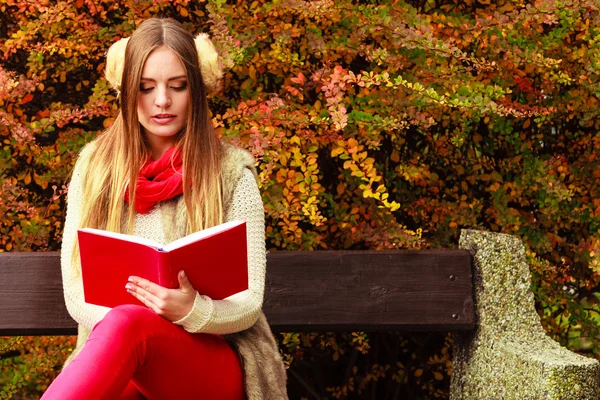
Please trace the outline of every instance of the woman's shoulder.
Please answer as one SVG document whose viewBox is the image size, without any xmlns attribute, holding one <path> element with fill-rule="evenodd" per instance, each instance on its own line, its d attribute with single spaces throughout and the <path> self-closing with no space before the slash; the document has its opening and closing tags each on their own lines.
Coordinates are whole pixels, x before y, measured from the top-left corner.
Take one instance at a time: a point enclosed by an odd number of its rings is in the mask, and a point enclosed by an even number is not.
<svg viewBox="0 0 600 400">
<path fill-rule="evenodd" d="M 239 178 L 246 167 L 256 176 L 257 174 L 255 166 L 255 160 L 251 153 L 244 149 L 228 143 L 222 142 L 223 151 L 222 166 L 222 170 L 225 180 L 229 176 Z M 233 180 L 237 182 L 237 179 Z"/>
<path fill-rule="evenodd" d="M 255 166 L 255 159 L 248 151 L 233 145 L 222 142 L 223 147 L 222 168 L 221 172 L 223 187 L 223 201 L 225 205 L 229 205 L 233 198 L 234 191 L 236 190 L 244 175 L 245 171 L 251 171 L 256 185 L 257 177 L 257 172 Z"/>
<path fill-rule="evenodd" d="M 83 147 L 79 152 L 75 165 L 75 169 L 81 171 L 85 169 L 89 163 L 92 156 L 97 146 L 97 140 L 93 140 L 87 143 Z"/>
<path fill-rule="evenodd" d="M 97 139 L 92 140 L 92 141 L 85 144 L 80 151 L 78 156 L 78 160 L 85 160 L 87 161 L 91 156 L 97 146 Z"/>
</svg>

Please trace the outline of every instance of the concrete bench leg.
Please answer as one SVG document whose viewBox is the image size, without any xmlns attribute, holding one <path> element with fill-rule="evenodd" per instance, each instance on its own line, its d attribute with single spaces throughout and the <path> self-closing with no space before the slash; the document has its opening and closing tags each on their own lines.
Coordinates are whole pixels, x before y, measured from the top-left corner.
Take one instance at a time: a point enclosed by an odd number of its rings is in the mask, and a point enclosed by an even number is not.
<svg viewBox="0 0 600 400">
<path fill-rule="evenodd" d="M 453 369 L 450 398 L 454 400 L 519 399 L 597 399 L 600 380 L 600 368 L 597 360 L 579 355 L 564 348 L 545 334 L 534 306 L 534 298 L 530 288 L 531 280 L 523 246 L 519 239 L 512 236 L 480 231 L 466 230 L 461 232 L 460 247 L 470 251 L 474 264 L 474 293 L 478 326 L 474 332 L 455 333 L 454 344 Z"/>
</svg>

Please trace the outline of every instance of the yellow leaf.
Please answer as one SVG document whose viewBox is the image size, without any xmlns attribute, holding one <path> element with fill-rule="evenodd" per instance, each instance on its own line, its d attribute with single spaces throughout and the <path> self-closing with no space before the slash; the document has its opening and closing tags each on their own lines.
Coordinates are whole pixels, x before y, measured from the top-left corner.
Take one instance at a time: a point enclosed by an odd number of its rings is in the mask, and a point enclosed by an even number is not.
<svg viewBox="0 0 600 400">
<path fill-rule="evenodd" d="M 344 152 L 344 148 L 340 147 L 337 147 L 331 151 L 331 155 L 332 157 L 336 157 L 343 153 Z"/>
<path fill-rule="evenodd" d="M 345 192 L 345 186 L 343 182 L 340 182 L 337 187 L 337 192 L 339 196 Z"/>
<path fill-rule="evenodd" d="M 183 7 L 181 7 L 179 11 L 180 11 L 180 15 L 183 17 L 188 17 L 189 15 L 189 13 L 187 9 Z"/>
<path fill-rule="evenodd" d="M 439 372 L 435 371 L 437 372 L 434 372 L 434 378 L 439 381 L 443 380 L 443 375 Z"/>
<path fill-rule="evenodd" d="M 60 78 L 59 79 L 61 83 L 67 82 L 66 81 L 66 72 L 64 71 L 60 74 Z"/>
<path fill-rule="evenodd" d="M 400 161 L 400 157 L 398 152 L 395 150 L 393 150 L 391 156 L 392 161 L 396 162 L 396 163 Z"/>
<path fill-rule="evenodd" d="M 423 373 L 423 369 L 419 368 L 420 369 L 415 370 L 414 376 L 416 377 L 420 377 Z"/>
</svg>

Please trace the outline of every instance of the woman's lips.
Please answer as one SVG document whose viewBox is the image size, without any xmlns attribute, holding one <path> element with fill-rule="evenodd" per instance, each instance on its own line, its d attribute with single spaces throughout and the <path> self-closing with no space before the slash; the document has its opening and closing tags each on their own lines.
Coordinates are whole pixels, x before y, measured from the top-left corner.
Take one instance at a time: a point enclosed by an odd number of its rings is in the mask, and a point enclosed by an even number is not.
<svg viewBox="0 0 600 400">
<path fill-rule="evenodd" d="M 175 115 L 167 114 L 162 114 L 160 115 L 156 115 L 151 118 L 153 122 L 154 122 L 158 124 L 167 124 L 173 121 L 176 117 Z"/>
</svg>

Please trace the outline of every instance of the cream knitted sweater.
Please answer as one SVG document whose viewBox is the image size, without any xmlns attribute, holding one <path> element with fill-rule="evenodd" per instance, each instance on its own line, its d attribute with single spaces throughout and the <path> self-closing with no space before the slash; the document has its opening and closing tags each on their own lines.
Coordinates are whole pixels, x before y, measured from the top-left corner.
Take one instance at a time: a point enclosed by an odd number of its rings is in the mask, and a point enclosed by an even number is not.
<svg viewBox="0 0 600 400">
<path fill-rule="evenodd" d="M 252 326 L 258 318 L 261 312 L 264 289 L 266 260 L 263 204 L 253 173 L 246 167 L 234 190 L 232 200 L 227 207 L 226 221 L 235 220 L 244 220 L 247 224 L 248 266 L 249 288 L 241 292 L 222 300 L 213 300 L 197 292 L 193 307 L 189 314 L 175 323 L 180 325 L 190 332 L 202 332 L 216 334 L 226 334 L 242 331 Z M 68 193 L 68 205 L 61 252 L 61 267 L 65 300 L 68 311 L 75 321 L 89 330 L 107 314 L 109 308 L 88 304 L 84 301 L 83 285 L 79 268 L 79 263 L 72 260 L 73 246 L 75 245 L 76 231 L 80 224 L 81 210 L 83 199 L 82 179 L 92 146 L 88 146 L 84 150 L 74 170 Z M 161 208 L 160 203 L 150 213 L 143 215 L 137 213 L 134 226 L 134 234 L 163 243 L 166 240 L 161 221 Z"/>
</svg>

